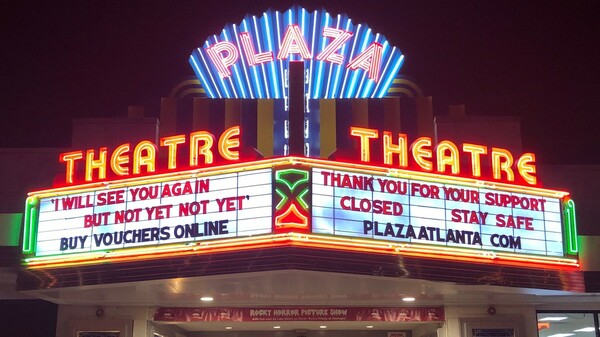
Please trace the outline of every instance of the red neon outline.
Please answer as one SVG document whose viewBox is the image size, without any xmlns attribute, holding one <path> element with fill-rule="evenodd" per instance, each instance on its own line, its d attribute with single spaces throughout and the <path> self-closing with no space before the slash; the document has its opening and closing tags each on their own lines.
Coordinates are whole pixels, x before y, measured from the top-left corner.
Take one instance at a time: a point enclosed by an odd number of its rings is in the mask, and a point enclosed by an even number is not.
<svg viewBox="0 0 600 337">
<path fill-rule="evenodd" d="M 426 247 L 415 244 L 398 244 L 387 241 L 342 238 L 315 234 L 289 232 L 280 234 L 272 234 L 243 238 L 224 239 L 186 244 L 172 244 L 157 248 L 133 248 L 112 252 L 102 252 L 90 253 L 83 257 L 79 256 L 69 257 L 64 256 L 24 259 L 23 263 L 27 268 L 34 269 L 69 267 L 110 262 L 119 263 L 162 258 L 172 258 L 192 255 L 220 253 L 291 246 L 366 253 L 404 256 L 460 262 L 489 264 L 541 269 L 565 270 L 572 271 L 579 270 L 580 265 L 578 260 L 558 257 L 530 256 L 522 256 L 510 253 L 483 251 L 470 251 L 466 249 L 447 247 Z"/>
<path fill-rule="evenodd" d="M 324 48 L 316 57 L 317 60 L 323 60 L 331 62 L 337 64 L 343 64 L 344 56 L 335 52 L 339 50 L 353 35 L 353 33 L 348 31 L 331 27 L 324 27 L 322 35 L 324 37 L 333 38 L 333 41 Z"/>
<path fill-rule="evenodd" d="M 281 47 L 278 53 L 277 58 L 278 60 L 285 59 L 291 54 L 300 54 L 303 59 L 309 59 L 312 57 L 309 49 L 298 24 L 292 24 L 288 26 L 288 27 L 281 43 Z"/>
<path fill-rule="evenodd" d="M 237 62 L 239 58 L 239 54 L 237 49 L 233 43 L 226 41 L 221 41 L 205 49 L 213 64 L 217 69 L 218 72 L 223 79 L 231 76 L 230 67 Z M 227 52 L 227 55 L 223 57 L 219 56 L 224 52 Z"/>
<path fill-rule="evenodd" d="M 291 204 L 282 214 L 275 216 L 275 224 L 276 228 L 295 228 L 308 229 L 308 217 L 301 213 L 292 201 Z"/>
<path fill-rule="evenodd" d="M 239 35 L 244 53 L 245 54 L 248 66 L 252 67 L 257 64 L 267 63 L 273 61 L 273 52 L 271 51 L 259 53 L 257 54 L 255 51 L 253 42 L 248 32 L 241 32 Z"/>
<path fill-rule="evenodd" d="M 382 55 L 383 47 L 380 43 L 376 42 L 372 42 L 367 48 L 358 55 L 351 61 L 350 61 L 346 67 L 356 71 L 359 67 L 369 73 L 368 77 L 376 83 L 379 81 L 380 66 Z"/>
<path fill-rule="evenodd" d="M 143 181 L 147 183 L 156 182 L 161 182 L 180 179 L 187 176 L 193 177 L 208 176 L 238 171 L 243 169 L 264 168 L 299 164 L 312 165 L 319 168 L 334 169 L 342 169 L 360 173 L 365 171 L 402 178 L 419 179 L 432 182 L 453 183 L 458 183 L 468 186 L 483 188 L 491 188 L 501 191 L 533 194 L 561 199 L 571 194 L 565 191 L 547 189 L 533 186 L 504 183 L 496 181 L 457 176 L 443 175 L 415 170 L 377 166 L 364 163 L 353 163 L 314 158 L 286 156 L 287 157 L 276 157 L 248 162 L 242 162 L 231 164 L 217 165 L 209 167 L 194 168 L 184 171 L 161 173 L 148 176 L 139 176 L 109 181 L 96 182 L 45 189 L 36 190 L 28 193 L 28 196 L 46 197 L 72 193 L 74 191 L 83 192 L 110 186 L 116 188 Z"/>
</svg>

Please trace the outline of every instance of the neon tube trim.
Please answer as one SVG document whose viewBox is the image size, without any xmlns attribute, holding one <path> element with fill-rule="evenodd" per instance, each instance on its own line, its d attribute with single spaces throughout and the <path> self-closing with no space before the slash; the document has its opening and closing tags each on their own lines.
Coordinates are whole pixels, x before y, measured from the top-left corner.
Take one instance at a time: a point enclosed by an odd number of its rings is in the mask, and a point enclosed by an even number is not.
<svg viewBox="0 0 600 337">
<path fill-rule="evenodd" d="M 553 257 L 533 256 L 521 256 L 517 254 L 487 251 L 473 251 L 466 249 L 446 247 L 428 247 L 417 244 L 398 244 L 362 239 L 352 239 L 311 234 L 290 233 L 272 234 L 242 238 L 237 238 L 182 244 L 174 244 L 161 247 L 132 248 L 118 251 L 94 252 L 71 257 L 57 256 L 24 259 L 23 263 L 27 268 L 34 269 L 59 268 L 110 262 L 117 263 L 140 261 L 151 259 L 166 258 L 204 254 L 224 253 L 228 252 L 291 246 L 296 247 L 312 248 L 405 256 L 447 260 L 474 263 L 494 264 L 532 268 L 571 269 L 579 269 L 579 263 L 577 259 Z"/>
<path fill-rule="evenodd" d="M 286 157 L 269 159 L 248 163 L 240 163 L 164 174 L 148 177 L 140 177 L 108 182 L 96 183 L 45 190 L 30 193 L 26 203 L 23 252 L 27 254 L 35 252 L 34 244 L 36 230 L 34 226 L 37 216 L 37 199 L 41 198 L 64 195 L 70 193 L 114 189 L 138 183 L 144 184 L 210 176 L 264 168 L 275 168 L 282 166 L 281 172 L 293 170 L 288 168 L 295 165 L 362 173 L 369 173 L 401 178 L 416 179 L 433 182 L 450 183 L 481 188 L 489 187 L 500 191 L 519 192 L 556 198 L 564 198 L 568 196 L 567 192 L 524 186 L 519 186 L 460 177 L 379 167 L 362 164 L 354 164 L 302 157 Z M 408 253 L 429 258 L 434 256 L 441 251 L 455 252 L 455 248 L 441 247 L 422 247 L 417 244 L 397 244 L 386 241 L 376 242 L 365 240 L 334 238 L 329 238 L 328 244 L 333 240 L 341 240 L 345 242 L 367 242 L 371 245 L 380 246 L 394 246 L 398 253 L 407 253 L 405 248 L 409 247 Z M 576 224 L 574 216 L 574 203 L 569 199 L 565 204 L 565 218 L 566 250 L 568 254 L 577 254 L 577 247 Z M 467 260 L 471 261 L 473 256 L 479 256 L 482 252 L 488 255 L 499 256 L 511 256 L 510 261 L 546 261 L 546 259 L 564 261 L 560 258 L 548 257 L 512 255 L 508 253 L 502 253 L 487 251 L 458 250 L 465 253 Z M 77 261 L 85 256 L 96 257 L 97 253 L 90 255 L 79 254 L 68 257 L 60 256 L 37 258 L 30 261 L 49 261 L 56 259 L 67 261 Z M 165 249 L 180 251 L 179 246 L 164 245 L 177 248 L 148 247 L 141 250 L 146 258 L 152 258 L 156 252 L 161 252 Z M 291 189 L 297 186 L 282 180 Z M 302 192 L 298 196 L 301 202 L 306 193 Z M 355 246 L 351 245 L 347 250 L 355 250 Z M 219 239 L 219 241 L 230 242 L 230 239 Z M 109 256 L 116 256 L 117 252 L 111 252 Z"/>
<path fill-rule="evenodd" d="M 310 12 L 299 6 L 293 6 L 283 13 L 269 10 L 258 16 L 247 15 L 239 24 L 227 24 L 218 35 L 213 35 L 207 39 L 203 46 L 192 51 L 189 62 L 209 98 L 285 98 L 285 72 L 291 61 L 304 61 L 304 67 L 307 72 L 308 97 L 315 99 L 324 98 L 365 98 L 382 96 L 388 91 L 402 64 L 403 56 L 399 49 L 391 46 L 383 36 L 373 32 L 366 24 L 352 25 L 350 19 L 344 13 L 332 16 L 323 9 Z M 257 51 L 257 55 L 273 55 L 275 59 L 261 58 L 264 62 L 254 63 L 246 53 L 250 45 Z M 350 38 L 339 40 L 331 35 L 330 29 L 338 30 L 345 25 L 344 34 L 351 34 Z M 213 45 L 219 46 L 228 41 L 233 48 L 226 54 L 221 54 L 219 48 L 212 50 Z M 240 33 L 248 33 L 250 44 L 240 40 Z M 374 40 L 379 46 L 375 53 L 371 52 Z M 338 82 L 342 76 L 344 81 L 340 87 Z M 327 57 L 318 57 L 323 51 Z M 322 85 L 327 84 L 326 91 Z"/>
<path fill-rule="evenodd" d="M 563 226 L 565 230 L 565 249 L 567 254 L 571 254 L 576 255 L 579 251 L 578 244 L 577 229 L 575 208 L 575 204 L 573 200 L 569 198 L 564 204 L 564 222 Z"/>
<path fill-rule="evenodd" d="M 54 196 L 72 193 L 73 191 L 82 192 L 100 189 L 117 188 L 140 182 L 149 183 L 208 176 L 227 173 L 286 165 L 306 164 L 310 166 L 328 169 L 342 169 L 354 172 L 371 172 L 392 177 L 424 180 L 431 182 L 442 182 L 482 188 L 486 187 L 502 191 L 527 193 L 556 198 L 563 198 L 569 195 L 569 192 L 527 186 L 513 185 L 505 183 L 431 173 L 392 168 L 374 166 L 365 164 L 337 162 L 316 158 L 294 157 L 286 157 L 272 158 L 250 162 L 230 164 L 219 166 L 204 167 L 190 170 L 123 179 L 119 180 L 100 182 L 35 191 L 28 193 L 29 196 L 44 197 Z"/>
<path fill-rule="evenodd" d="M 23 237 L 23 253 L 28 254 L 34 252 L 35 233 L 34 224 L 37 223 L 37 207 L 38 199 L 35 197 L 28 197 L 26 201 L 26 207 L 24 220 Z"/>
</svg>

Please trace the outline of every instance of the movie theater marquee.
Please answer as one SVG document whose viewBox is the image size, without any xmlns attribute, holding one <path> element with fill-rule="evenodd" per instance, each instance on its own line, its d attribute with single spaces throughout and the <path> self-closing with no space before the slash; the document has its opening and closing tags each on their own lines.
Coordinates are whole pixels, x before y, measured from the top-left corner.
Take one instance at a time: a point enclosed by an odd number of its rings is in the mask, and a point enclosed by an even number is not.
<svg viewBox="0 0 600 337">
<path fill-rule="evenodd" d="M 107 153 L 104 163 L 80 160 L 64 161 L 66 169 L 83 165 L 83 177 L 78 177 L 74 171 L 65 173 L 65 183 L 92 178 L 83 184 L 74 183 L 61 188 L 31 193 L 27 207 L 26 249 L 36 257 L 119 250 L 137 247 L 159 247 L 165 245 L 257 236 L 285 232 L 295 232 L 431 246 L 460 247 L 471 250 L 508 252 L 561 257 L 565 255 L 563 216 L 567 193 L 511 183 L 517 175 L 533 176 L 534 162 L 524 169 L 517 164 L 503 165 L 498 181 L 494 182 L 464 176 L 485 174 L 479 167 L 451 175 L 452 168 L 461 166 L 451 153 L 423 154 L 424 150 L 439 151 L 440 147 L 386 145 L 382 154 L 391 153 L 396 160 L 392 165 L 372 165 L 363 148 L 356 160 L 338 161 L 291 157 L 244 161 L 239 160 L 239 131 L 226 139 L 233 144 L 222 148 L 221 154 L 228 154 L 229 160 L 220 157 L 220 165 L 214 165 L 215 156 L 208 146 L 186 145 L 201 153 L 189 167 L 167 167 L 167 173 L 152 173 L 161 169 L 157 153 L 150 151 L 132 151 L 125 156 Z M 126 180 L 107 178 L 116 175 L 113 168 L 134 163 L 140 173 L 122 172 Z M 417 162 L 431 163 L 431 172 L 402 166 L 402 157 L 407 157 L 418 168 Z M 105 148 L 82 151 L 94 157 Z M 514 156 L 506 150 L 494 148 L 509 158 Z M 354 135 L 348 135 L 360 144 L 364 138 Z M 471 166 L 490 158 L 482 155 Z M 60 155 L 74 158 L 75 151 Z M 182 162 L 167 157 L 167 163 Z M 444 141 L 454 147 L 464 147 L 451 142 Z M 399 134 L 397 139 L 406 139 L 406 135 Z"/>
<path fill-rule="evenodd" d="M 569 256 L 577 253 L 574 206 L 567 193 L 538 187 L 534 153 L 517 154 L 496 146 L 439 140 L 436 145 L 430 137 L 410 138 L 405 134 L 353 126 L 345 134 L 355 146 L 355 152 L 337 156 L 335 161 L 314 158 L 288 156 L 260 159 L 242 156 L 241 126 L 233 126 L 216 135 L 211 129 L 163 137 L 156 145 L 150 141 L 121 145 L 109 151 L 106 147 L 74 150 L 60 154 L 58 159 L 64 166 L 64 186 L 30 193 L 26 203 L 23 248 L 24 264 L 32 268 L 42 265 L 103 262 L 118 258 L 130 259 L 155 258 L 169 254 L 190 254 L 260 248 L 288 244 L 332 249 L 382 252 L 392 254 L 427 254 L 430 258 L 453 257 L 480 259 L 504 259 L 510 263 L 534 262 L 573 266 L 578 262 Z M 258 92 L 285 96 L 284 71 L 289 61 L 304 60 L 311 71 L 310 98 L 351 97 L 381 97 L 397 73 L 404 56 L 383 37 L 341 15 L 331 16 L 322 10 L 309 13 L 297 6 L 284 13 L 269 11 L 259 18 L 245 18 L 241 25 L 231 25 L 192 54 L 190 62 L 206 89 L 216 93 L 245 92 L 255 99 Z"/>
</svg>

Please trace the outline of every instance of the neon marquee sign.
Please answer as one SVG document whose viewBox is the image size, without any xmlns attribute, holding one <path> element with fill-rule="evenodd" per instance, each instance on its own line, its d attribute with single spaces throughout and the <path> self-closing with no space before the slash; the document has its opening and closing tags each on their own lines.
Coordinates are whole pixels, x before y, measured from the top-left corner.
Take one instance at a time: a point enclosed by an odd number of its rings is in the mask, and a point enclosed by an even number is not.
<svg viewBox="0 0 600 337">
<path fill-rule="evenodd" d="M 313 169 L 313 233 L 341 235 L 379 240 L 388 240 L 404 243 L 422 243 L 432 245 L 464 247 L 493 251 L 497 250 L 559 257 L 564 256 L 560 196 L 543 196 L 522 191 L 509 192 L 487 187 L 463 186 L 450 182 L 433 182 L 426 179 L 403 179 L 369 173 L 327 169 Z"/>
<path fill-rule="evenodd" d="M 403 63 L 404 57 L 398 48 L 391 46 L 384 36 L 374 32 L 365 24 L 355 24 L 345 14 L 331 15 L 323 10 L 308 11 L 303 8 L 295 6 L 284 12 L 268 10 L 261 16 L 248 16 L 239 24 L 227 24 L 220 35 L 214 35 L 191 54 L 189 61 L 201 84 L 210 98 L 267 98 L 282 99 L 287 97 L 288 62 L 304 61 L 307 98 L 379 98 L 384 96 Z"/>
<path fill-rule="evenodd" d="M 78 190 L 29 200 L 38 208 L 35 256 L 46 256 L 60 254 L 72 254 L 147 246 L 163 245 L 270 233 L 272 226 L 271 169 L 257 169 L 245 172 L 241 170 L 237 172 L 205 175 L 197 177 L 189 174 L 183 178 L 173 177 L 149 183 L 140 182 L 126 184 L 107 189 L 101 187 L 82 191 Z"/>
<path fill-rule="evenodd" d="M 197 131 L 187 135 L 182 134 L 160 138 L 160 147 L 149 141 L 142 141 L 134 146 L 128 143 L 120 145 L 111 151 L 105 148 L 70 151 L 59 155 L 59 161 L 65 165 L 65 184 L 70 185 L 118 179 L 165 172 L 171 172 L 213 166 L 217 161 L 217 152 L 222 162 L 241 162 L 240 151 L 242 147 L 240 139 L 240 126 L 234 126 L 221 133 L 218 138 L 206 131 Z M 431 137 L 418 137 L 409 146 L 407 134 L 398 133 L 395 137 L 391 132 L 378 130 L 351 126 L 349 134 L 358 145 L 358 155 L 339 159 L 351 162 L 356 161 L 369 163 L 378 161 L 371 153 L 378 152 L 382 154 L 381 164 L 388 166 L 456 176 L 468 176 L 479 179 L 483 178 L 482 167 L 490 167 L 491 171 L 489 175 L 492 180 L 510 182 L 521 181 L 533 186 L 537 185 L 535 157 L 534 153 L 523 153 L 515 160 L 513 154 L 506 149 L 469 143 L 457 145 L 450 140 L 442 140 L 435 146 Z M 471 169 L 466 172 L 461 163 L 461 156 L 466 156 Z M 166 162 L 159 160 L 159 149 L 166 151 Z M 381 152 L 374 149 L 377 143 L 380 147 Z M 83 164 L 84 170 L 78 169 Z M 182 157 L 181 152 L 186 152 Z"/>
<path fill-rule="evenodd" d="M 234 126 L 222 132 L 217 139 L 213 134 L 207 131 L 195 131 L 188 135 L 182 134 L 160 138 L 160 147 L 148 140 L 142 141 L 133 146 L 129 143 L 121 144 L 111 151 L 106 147 L 96 149 L 78 150 L 59 154 L 59 162 L 65 164 L 65 184 L 87 183 L 117 178 L 124 178 L 167 171 L 173 171 L 178 169 L 202 167 L 214 164 L 217 160 L 216 152 L 220 155 L 219 159 L 230 162 L 240 161 L 240 126 Z M 167 152 L 165 168 L 159 167 L 158 152 L 161 147 Z M 187 151 L 187 161 L 180 158 L 179 154 L 184 147 Z M 80 163 L 84 165 L 83 176 L 75 174 Z"/>
<path fill-rule="evenodd" d="M 160 138 L 160 147 L 166 151 L 166 156 L 158 156 L 159 146 L 145 140 L 136 145 L 124 144 L 109 152 L 106 148 L 72 151 L 58 155 L 65 165 L 67 186 L 31 193 L 27 203 L 24 251 L 41 259 L 54 259 L 58 256 L 76 256 L 104 251 L 163 246 L 239 238 L 248 235 L 275 235 L 293 232 L 309 235 L 328 235 L 413 244 L 435 245 L 487 252 L 496 256 L 496 251 L 558 257 L 577 252 L 574 206 L 567 193 L 537 188 L 535 157 L 533 153 L 524 153 L 515 161 L 509 150 L 470 143 L 458 144 L 443 139 L 434 146 L 430 137 L 419 137 L 409 145 L 408 135 L 350 126 L 349 134 L 357 146 L 356 158 L 341 158 L 335 162 L 297 157 L 277 158 L 240 163 L 240 126 L 234 126 L 217 136 L 205 131 Z M 375 153 L 381 155 L 384 166 L 371 166 Z M 491 181 L 482 180 L 482 167 L 491 169 Z M 225 161 L 214 167 L 216 151 Z M 517 176 L 528 184 L 514 185 Z M 83 182 L 76 172 L 85 172 Z"/>
<path fill-rule="evenodd" d="M 31 268 L 38 268 L 125 261 L 216 252 L 284 246 L 295 246 L 414 256 L 482 263 L 520 264 L 548 268 L 577 266 L 577 260 L 564 255 L 577 253 L 573 205 L 566 192 L 428 173 L 299 157 L 284 157 L 136 178 L 79 186 L 70 186 L 30 193 L 25 213 L 24 242 L 25 264 Z"/>
<path fill-rule="evenodd" d="M 374 143 L 378 143 L 381 150 L 383 164 L 403 168 L 413 167 L 421 171 L 455 175 L 465 174 L 477 178 L 482 178 L 482 166 L 489 166 L 491 170 L 491 178 L 496 181 L 504 180 L 509 182 L 522 181 L 529 185 L 537 185 L 535 154 L 531 153 L 524 153 L 515 161 L 513 154 L 505 148 L 489 147 L 480 144 L 464 143 L 459 147 L 454 142 L 447 140 L 442 140 L 435 146 L 431 137 L 420 137 L 414 140 L 409 147 L 407 135 L 401 133 L 395 136 L 390 131 L 383 131 L 381 137 L 379 130 L 359 127 L 351 127 L 350 135 L 359 141 L 360 162 L 371 162 Z M 461 172 L 461 156 L 469 158 L 465 161 L 470 162 L 470 173 Z M 488 159 L 486 164 L 484 158 Z"/>
</svg>

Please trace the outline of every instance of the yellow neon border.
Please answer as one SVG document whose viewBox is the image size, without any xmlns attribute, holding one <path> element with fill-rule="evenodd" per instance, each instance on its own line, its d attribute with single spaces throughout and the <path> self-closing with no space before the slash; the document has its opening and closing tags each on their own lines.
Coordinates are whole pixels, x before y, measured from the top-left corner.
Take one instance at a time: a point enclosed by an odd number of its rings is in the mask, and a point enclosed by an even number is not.
<svg viewBox="0 0 600 337">
<path fill-rule="evenodd" d="M 156 247 L 145 247 L 124 249 L 116 251 L 105 251 L 85 253 L 69 256 L 56 256 L 29 258 L 23 259 L 23 264 L 30 269 L 38 269 L 68 267 L 87 265 L 110 262 L 114 263 L 131 262 L 162 258 L 167 258 L 214 253 L 234 252 L 255 249 L 282 247 L 290 246 L 295 247 L 316 248 L 345 251 L 439 259 L 463 262 L 494 264 L 534 268 L 569 269 L 577 269 L 579 265 L 578 260 L 569 258 L 541 256 L 524 256 L 519 254 L 442 246 L 433 247 L 421 244 L 399 243 L 386 241 L 337 237 L 327 235 L 307 234 L 290 232 L 279 234 L 270 234 L 241 238 L 222 239 L 202 242 L 172 244 Z"/>
</svg>

